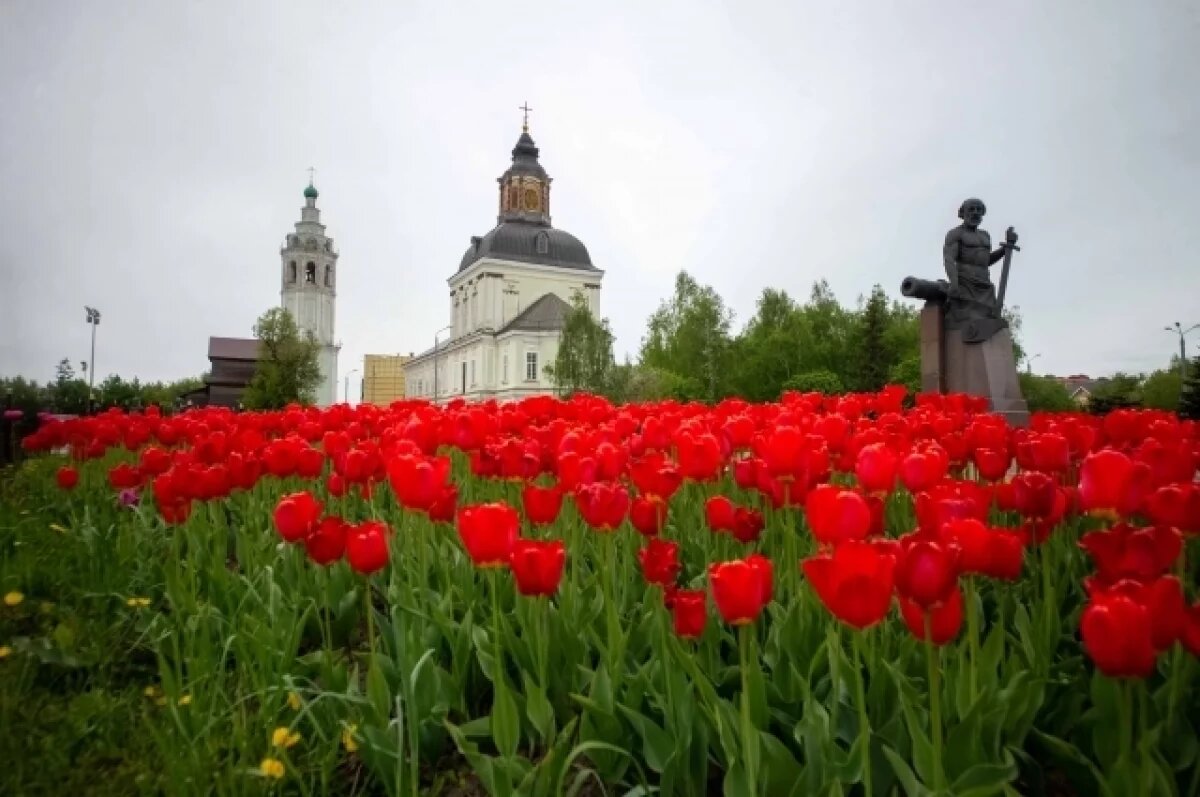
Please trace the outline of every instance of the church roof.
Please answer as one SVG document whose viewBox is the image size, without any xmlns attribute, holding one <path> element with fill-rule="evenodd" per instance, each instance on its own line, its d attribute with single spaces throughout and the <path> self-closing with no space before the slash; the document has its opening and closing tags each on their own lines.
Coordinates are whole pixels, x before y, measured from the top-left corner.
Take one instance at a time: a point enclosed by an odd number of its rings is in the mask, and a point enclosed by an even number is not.
<svg viewBox="0 0 1200 797">
<path fill-rule="evenodd" d="M 539 264 L 590 271 L 599 271 L 593 265 L 586 247 L 579 239 L 567 232 L 542 224 L 506 220 L 482 237 L 473 237 L 471 245 L 466 251 L 460 263 L 459 272 L 463 271 L 477 261 L 485 257 L 535 264 Z"/>
<path fill-rule="evenodd" d="M 511 321 L 499 330 L 497 334 L 502 334 L 509 331 L 524 331 L 557 330 L 562 329 L 567 315 L 572 308 L 555 293 L 546 293 L 537 299 Z"/>
<path fill-rule="evenodd" d="M 303 195 L 307 198 L 317 198 L 319 194 L 317 190 L 311 182 L 304 190 Z"/>
<path fill-rule="evenodd" d="M 210 359 L 225 359 L 234 360 L 257 361 L 259 357 L 259 349 L 260 341 L 256 338 L 249 339 L 221 337 L 209 337 L 208 355 Z"/>
</svg>

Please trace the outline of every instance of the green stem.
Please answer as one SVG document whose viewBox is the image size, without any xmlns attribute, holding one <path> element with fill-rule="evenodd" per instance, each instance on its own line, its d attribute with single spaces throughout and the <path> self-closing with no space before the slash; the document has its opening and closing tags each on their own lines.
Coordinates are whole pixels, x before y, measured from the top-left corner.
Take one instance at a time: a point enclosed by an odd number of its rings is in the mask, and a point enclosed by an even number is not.
<svg viewBox="0 0 1200 797">
<path fill-rule="evenodd" d="M 969 692 L 970 700 L 969 705 L 974 705 L 978 692 L 978 676 L 977 671 L 979 656 L 979 620 L 976 601 L 976 590 L 974 578 L 967 578 L 967 610 L 969 665 Z"/>
<path fill-rule="evenodd" d="M 929 689 L 930 693 L 930 712 L 931 734 L 934 762 L 934 794 L 943 794 L 944 773 L 942 766 L 943 747 L 940 690 L 940 648 L 933 643 L 931 614 L 926 610 L 924 617 Z"/>
<path fill-rule="evenodd" d="M 857 699 L 859 711 L 859 729 L 862 758 L 864 797 L 873 797 L 871 762 L 871 730 L 869 722 L 865 689 L 865 679 L 861 648 L 863 644 L 863 636 L 869 632 L 864 630 L 854 638 L 853 648 L 855 656 Z"/>
<path fill-rule="evenodd" d="M 1133 711 L 1132 684 L 1130 680 L 1125 679 L 1120 682 L 1120 747 L 1118 761 L 1122 758 L 1131 763 L 1133 758 Z"/>
<path fill-rule="evenodd" d="M 758 747 L 758 736 L 751 717 L 749 657 L 752 644 L 753 624 L 747 623 L 739 627 L 739 656 L 742 678 L 741 713 L 741 731 L 743 747 L 743 756 L 748 788 L 746 794 L 757 795 L 757 776 L 759 752 Z"/>
</svg>

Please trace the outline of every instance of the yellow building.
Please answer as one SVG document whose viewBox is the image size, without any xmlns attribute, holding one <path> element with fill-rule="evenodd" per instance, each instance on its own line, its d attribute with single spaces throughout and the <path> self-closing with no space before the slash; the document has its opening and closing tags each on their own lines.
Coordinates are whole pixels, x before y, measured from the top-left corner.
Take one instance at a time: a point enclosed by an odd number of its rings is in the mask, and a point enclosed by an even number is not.
<svg viewBox="0 0 1200 797">
<path fill-rule="evenodd" d="M 412 359 L 412 355 L 378 355 L 368 354 L 364 356 L 362 402 L 385 406 L 394 401 L 405 398 L 405 364 Z"/>
</svg>

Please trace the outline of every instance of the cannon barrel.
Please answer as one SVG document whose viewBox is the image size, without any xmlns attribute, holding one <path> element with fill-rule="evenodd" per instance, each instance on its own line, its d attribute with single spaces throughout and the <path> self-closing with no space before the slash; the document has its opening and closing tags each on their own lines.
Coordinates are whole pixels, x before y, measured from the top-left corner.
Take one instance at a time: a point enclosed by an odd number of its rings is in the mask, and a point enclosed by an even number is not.
<svg viewBox="0 0 1200 797">
<path fill-rule="evenodd" d="M 949 283 L 943 280 L 926 280 L 909 276 L 903 280 L 901 286 L 901 294 L 905 297 L 928 301 L 943 302 L 948 298 Z"/>
</svg>

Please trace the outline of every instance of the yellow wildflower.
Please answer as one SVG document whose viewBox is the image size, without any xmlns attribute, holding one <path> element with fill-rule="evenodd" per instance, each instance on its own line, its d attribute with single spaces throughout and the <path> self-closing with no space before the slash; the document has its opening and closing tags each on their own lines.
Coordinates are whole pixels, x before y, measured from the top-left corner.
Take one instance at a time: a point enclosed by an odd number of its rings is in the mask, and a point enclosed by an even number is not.
<svg viewBox="0 0 1200 797">
<path fill-rule="evenodd" d="M 269 757 L 265 757 L 260 764 L 260 772 L 262 776 L 277 779 L 282 779 L 285 774 L 285 768 L 283 763 L 277 759 Z"/>
<path fill-rule="evenodd" d="M 151 602 L 149 598 L 141 597 L 132 597 L 126 600 L 126 605 L 131 608 L 144 608 L 149 606 Z"/>
<path fill-rule="evenodd" d="M 66 533 L 67 529 L 63 526 L 54 522 L 49 525 L 50 530 L 60 533 Z"/>
<path fill-rule="evenodd" d="M 0 659 L 4 659 L 11 655 L 12 651 L 11 647 L 7 645 L 2 645 L 4 646 L 0 646 Z"/>
<path fill-rule="evenodd" d="M 180 706 L 186 706 L 191 704 L 192 700 L 192 696 L 189 694 L 184 694 L 178 699 L 177 704 Z"/>
<path fill-rule="evenodd" d="M 355 724 L 344 725 L 341 735 L 341 739 L 343 746 L 349 754 L 358 751 L 358 745 L 355 739 L 355 735 L 358 726 Z"/>
<path fill-rule="evenodd" d="M 279 726 L 273 731 L 272 738 L 272 747 L 290 748 L 301 741 L 301 735 L 297 732 L 292 732 L 287 726 Z"/>
<path fill-rule="evenodd" d="M 148 698 L 153 698 L 157 696 L 160 692 L 160 688 L 156 685 L 149 685 L 143 690 L 143 694 Z"/>
<path fill-rule="evenodd" d="M 4 599 L 5 606 L 14 607 L 23 602 L 24 598 L 23 593 L 14 590 L 5 594 Z"/>
<path fill-rule="evenodd" d="M 295 692 L 288 692 L 287 705 L 294 711 L 299 711 L 302 707 L 302 703 L 299 695 Z"/>
<path fill-rule="evenodd" d="M 167 700 L 165 696 L 160 696 L 155 699 L 156 705 L 161 707 L 167 705 Z"/>
</svg>

